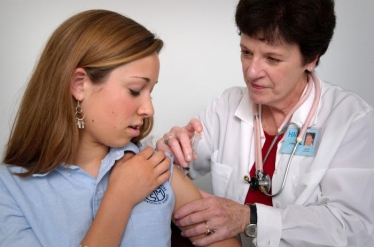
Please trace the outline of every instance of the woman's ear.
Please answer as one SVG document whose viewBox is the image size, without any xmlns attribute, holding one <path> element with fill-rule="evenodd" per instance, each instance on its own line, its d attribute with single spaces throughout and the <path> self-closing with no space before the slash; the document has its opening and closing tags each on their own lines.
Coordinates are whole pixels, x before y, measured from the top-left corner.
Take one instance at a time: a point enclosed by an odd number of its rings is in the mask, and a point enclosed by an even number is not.
<svg viewBox="0 0 374 247">
<path fill-rule="evenodd" d="M 311 62 L 306 65 L 307 70 L 310 72 L 312 72 L 316 66 L 317 60 L 318 60 L 318 56 L 316 56 Z"/>
<path fill-rule="evenodd" d="M 84 84 L 88 77 L 87 73 L 86 72 L 83 68 L 76 68 L 73 73 L 71 80 L 70 89 L 70 91 L 74 98 L 78 101 L 82 101 L 84 97 Z"/>
</svg>

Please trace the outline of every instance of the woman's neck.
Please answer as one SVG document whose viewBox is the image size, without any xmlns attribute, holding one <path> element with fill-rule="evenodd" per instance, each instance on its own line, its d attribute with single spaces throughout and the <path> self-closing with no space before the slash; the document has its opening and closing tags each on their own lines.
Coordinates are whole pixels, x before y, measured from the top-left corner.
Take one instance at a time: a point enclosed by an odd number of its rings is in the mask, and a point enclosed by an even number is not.
<svg viewBox="0 0 374 247">
<path fill-rule="evenodd" d="M 279 103 L 272 105 L 261 105 L 261 119 L 263 128 L 267 133 L 271 135 L 275 135 L 278 129 L 281 125 L 284 120 L 290 112 L 294 106 L 298 103 L 304 91 L 307 84 L 307 76 L 304 82 L 300 84 L 300 87 L 296 88 L 292 95 L 286 99 Z"/>
<path fill-rule="evenodd" d="M 261 121 L 263 130 L 269 134 L 270 135 L 274 135 L 276 134 L 279 127 L 285 118 L 287 114 L 283 111 L 275 109 L 265 105 L 262 106 L 261 115 Z"/>
</svg>

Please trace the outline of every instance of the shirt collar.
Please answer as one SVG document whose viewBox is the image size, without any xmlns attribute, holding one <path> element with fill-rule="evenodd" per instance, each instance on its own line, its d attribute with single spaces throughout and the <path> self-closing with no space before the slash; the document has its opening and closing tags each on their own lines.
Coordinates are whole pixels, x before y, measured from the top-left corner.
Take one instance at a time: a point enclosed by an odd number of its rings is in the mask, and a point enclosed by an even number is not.
<svg viewBox="0 0 374 247">
<path fill-rule="evenodd" d="M 139 153 L 139 152 L 142 147 L 140 143 L 137 145 L 131 142 L 129 142 L 126 146 L 122 147 L 111 147 L 108 153 L 104 158 L 102 161 L 100 170 L 105 169 L 105 170 L 109 170 L 114 165 L 115 161 L 121 159 L 124 155 L 124 153 L 129 151 L 135 153 L 135 154 Z M 76 165 L 72 164 L 61 163 L 56 169 L 58 171 L 69 169 L 73 170 L 80 169 L 80 167 Z M 38 174 L 34 174 L 31 176 L 36 177 L 42 177 L 46 176 L 52 172 L 47 172 L 49 173 Z"/>
</svg>

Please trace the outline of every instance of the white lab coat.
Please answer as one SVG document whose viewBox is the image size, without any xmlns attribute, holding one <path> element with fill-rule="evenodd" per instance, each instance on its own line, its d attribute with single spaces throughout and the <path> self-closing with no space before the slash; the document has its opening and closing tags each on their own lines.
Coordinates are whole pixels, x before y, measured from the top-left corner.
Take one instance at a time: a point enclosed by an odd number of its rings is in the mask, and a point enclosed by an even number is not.
<svg viewBox="0 0 374 247">
<path fill-rule="evenodd" d="M 373 233 L 374 211 L 374 113 L 373 108 L 356 95 L 337 86 L 321 81 L 322 92 L 318 111 L 310 127 L 319 129 L 320 133 L 315 157 L 295 156 L 292 161 L 285 187 L 280 195 L 272 199 L 273 207 L 257 204 L 258 222 L 258 235 L 254 241 L 259 246 L 360 246 L 374 247 Z M 243 204 L 250 185 L 243 179 L 254 163 L 253 116 L 250 98 L 245 87 L 234 87 L 227 90 L 198 116 L 204 125 L 203 140 L 199 142 L 196 161 L 191 164 L 190 176 L 195 179 L 211 171 L 213 194 L 224 197 Z M 289 155 L 280 153 L 284 139 L 278 145 L 275 170 L 272 181 L 272 192 L 278 191 L 281 185 Z M 314 98 L 314 88 L 309 97 L 294 114 L 291 121 L 301 127 L 309 112 Z M 242 236 L 242 246 L 251 246 L 250 239 Z M 266 140 L 262 131 L 262 143 Z"/>
</svg>

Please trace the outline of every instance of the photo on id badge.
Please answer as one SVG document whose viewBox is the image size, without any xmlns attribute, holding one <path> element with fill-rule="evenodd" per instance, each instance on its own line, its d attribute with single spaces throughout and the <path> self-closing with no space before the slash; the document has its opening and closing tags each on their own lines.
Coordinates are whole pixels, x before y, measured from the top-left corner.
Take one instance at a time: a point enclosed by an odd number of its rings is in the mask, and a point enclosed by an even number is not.
<svg viewBox="0 0 374 247">
<path fill-rule="evenodd" d="M 314 156 L 315 154 L 318 137 L 318 130 L 316 129 L 308 129 L 305 134 L 302 141 L 298 146 L 296 150 L 295 155 L 308 156 Z M 282 147 L 282 153 L 287 154 L 291 154 L 292 151 L 296 143 L 296 139 L 299 132 L 300 131 L 296 128 L 289 128 L 286 133 L 285 140 Z"/>
</svg>

